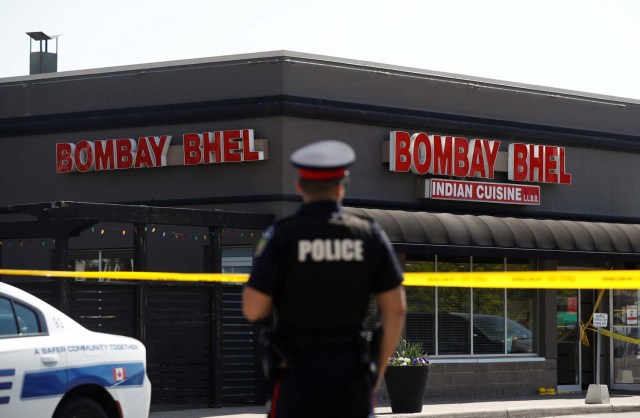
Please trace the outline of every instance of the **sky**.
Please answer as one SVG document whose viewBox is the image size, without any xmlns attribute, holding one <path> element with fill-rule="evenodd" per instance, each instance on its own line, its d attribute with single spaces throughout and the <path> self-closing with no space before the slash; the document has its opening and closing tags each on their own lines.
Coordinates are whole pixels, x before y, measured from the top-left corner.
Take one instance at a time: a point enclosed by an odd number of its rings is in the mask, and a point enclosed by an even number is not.
<svg viewBox="0 0 640 418">
<path fill-rule="evenodd" d="M 262 0 L 0 0 L 0 78 L 29 75 L 29 48 L 39 49 L 38 43 L 32 42 L 25 32 L 41 31 L 50 36 L 58 35 L 58 71 L 66 71 L 260 52 L 285 50 L 519 83 L 640 100 L 640 0 Z M 55 42 L 50 41 L 49 50 L 55 52 Z"/>
</svg>

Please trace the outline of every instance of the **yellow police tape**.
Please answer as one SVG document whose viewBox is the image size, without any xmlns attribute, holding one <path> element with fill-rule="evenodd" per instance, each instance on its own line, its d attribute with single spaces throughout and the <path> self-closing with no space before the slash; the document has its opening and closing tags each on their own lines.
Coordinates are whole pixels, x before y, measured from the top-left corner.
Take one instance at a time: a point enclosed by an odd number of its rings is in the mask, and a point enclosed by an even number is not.
<svg viewBox="0 0 640 418">
<path fill-rule="evenodd" d="M 404 274 L 404 286 L 470 287 L 481 288 L 553 289 L 640 289 L 640 270 L 591 270 L 589 271 L 523 271 L 501 272 L 455 272 L 417 273 L 409 272 Z M 58 278 L 71 278 L 127 280 L 206 282 L 239 283 L 247 282 L 248 274 L 208 273 L 137 272 L 90 272 L 68 271 L 0 269 L 0 275 L 36 276 Z"/>
<path fill-rule="evenodd" d="M 589 319 L 586 323 L 580 322 L 580 339 L 583 345 L 588 347 L 590 345 L 589 340 L 586 334 L 586 331 L 598 332 L 598 328 L 592 325 L 593 318 L 599 307 L 605 293 L 605 289 L 600 289 L 595 304 L 594 304 L 592 313 Z M 640 339 L 633 338 L 628 336 L 610 331 L 604 328 L 600 328 L 602 335 L 606 336 L 610 338 L 617 339 L 634 344 L 640 344 Z"/>
<path fill-rule="evenodd" d="M 602 335 L 612 338 L 621 340 L 634 344 L 639 344 L 640 346 L 640 339 L 638 339 L 627 336 L 610 331 L 604 328 L 601 328 L 601 331 Z M 597 328 L 596 330 L 591 330 L 597 332 Z"/>
<path fill-rule="evenodd" d="M 472 287 L 479 288 L 558 289 L 640 289 L 640 271 L 632 270 L 592 270 L 588 271 L 529 271 L 507 272 L 452 272 L 430 273 L 404 273 L 404 286 Z M 110 271 L 106 272 L 0 269 L 0 275 L 29 276 L 56 278 L 70 278 L 124 280 L 199 282 L 243 283 L 247 281 L 249 274 L 207 273 L 143 272 Z M 602 335 L 640 345 L 640 340 L 601 328 Z M 582 324 L 580 334 L 584 335 L 584 330 L 597 331 L 588 320 L 587 324 Z M 598 298 L 597 308 L 602 296 L 602 291 Z"/>
<path fill-rule="evenodd" d="M 208 282 L 241 283 L 246 282 L 248 278 L 248 274 L 235 274 L 193 273 L 159 272 L 141 272 L 119 271 L 104 271 L 102 272 L 39 270 L 30 270 L 0 269 L 0 275 L 30 276 L 54 278 L 72 278 L 95 279 L 122 280 L 174 281 L 187 282 Z"/>
<path fill-rule="evenodd" d="M 501 272 L 463 272 L 429 273 L 404 273 L 405 286 L 469 287 L 482 288 L 551 289 L 636 289 L 640 288 L 640 271 L 630 270 L 612 270 L 568 271 L 523 271 Z"/>
</svg>

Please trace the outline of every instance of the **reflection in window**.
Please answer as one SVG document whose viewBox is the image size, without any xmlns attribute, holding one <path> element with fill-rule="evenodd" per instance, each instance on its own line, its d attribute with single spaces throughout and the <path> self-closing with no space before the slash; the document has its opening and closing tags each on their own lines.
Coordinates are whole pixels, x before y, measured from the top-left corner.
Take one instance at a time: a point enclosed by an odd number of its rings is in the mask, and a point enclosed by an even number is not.
<svg viewBox="0 0 640 418">
<path fill-rule="evenodd" d="M 222 253 L 222 273 L 251 273 L 253 251 L 251 247 L 222 247 L 221 251 Z"/>
<path fill-rule="evenodd" d="M 69 252 L 68 265 L 68 269 L 72 271 L 86 271 L 91 272 L 114 271 L 133 271 L 133 249 L 103 249 L 101 250 L 74 250 Z M 85 280 L 82 278 L 75 278 L 79 281 Z M 100 281 L 108 281 L 108 279 L 100 279 Z"/>
<path fill-rule="evenodd" d="M 8 299 L 0 298 L 0 336 L 4 336 L 17 335 L 18 331 L 16 322 L 11 303 Z"/>
<path fill-rule="evenodd" d="M 536 291 L 532 289 L 506 289 L 507 297 L 506 296 L 507 305 L 507 336 L 511 349 L 510 353 L 529 353 L 534 351 L 533 336 L 534 303 Z"/>
<path fill-rule="evenodd" d="M 408 309 L 405 338 L 410 341 L 421 341 L 425 350 L 432 354 L 443 355 L 493 354 L 498 355 L 534 352 L 533 331 L 535 290 L 525 289 L 501 289 L 430 287 L 411 286 L 406 289 Z M 497 258 L 490 259 L 472 258 L 450 258 L 438 257 L 431 261 L 406 260 L 405 271 L 421 272 L 486 271 L 502 271 L 507 270 L 520 271 L 531 270 L 530 264 L 526 261 Z"/>
<path fill-rule="evenodd" d="M 5 298 L 0 298 L 0 336 L 13 336 L 27 334 L 38 334 L 41 330 L 37 314 L 34 310 L 23 305 Z"/>
<path fill-rule="evenodd" d="M 405 338 L 409 341 L 413 341 L 421 343 L 425 352 L 429 354 L 435 354 L 435 287 L 428 287 L 412 286 L 406 288 L 407 306 L 409 312 L 407 316 L 408 320 L 406 324 L 406 334 Z M 429 261 L 407 261 L 405 268 L 406 272 L 435 272 L 435 261 L 431 260 Z"/>
<path fill-rule="evenodd" d="M 471 307 L 471 289 L 467 288 L 458 288 L 442 287 L 437 289 L 438 313 L 438 348 L 437 353 L 441 355 L 464 354 L 471 354 L 471 345 L 470 341 L 471 331 L 470 323 L 468 317 Z M 471 266 L 470 259 L 466 257 L 448 258 L 438 258 L 437 267 L 437 272 L 467 272 L 471 271 Z"/>
<path fill-rule="evenodd" d="M 506 344 L 505 323 L 504 311 L 505 293 L 504 289 L 488 289 L 482 288 L 473 290 L 474 305 L 473 326 L 473 354 L 500 354 L 511 351 L 510 345 Z"/>
<path fill-rule="evenodd" d="M 450 288 L 442 287 L 438 289 L 438 349 L 437 353 L 440 355 L 463 354 L 471 354 L 470 334 L 471 330 L 469 319 L 471 289 L 467 288 Z"/>
<path fill-rule="evenodd" d="M 20 334 L 34 334 L 40 332 L 40 328 L 38 319 L 36 313 L 31 309 L 25 306 L 18 303 L 14 303 L 14 307 L 19 327 Z"/>
<path fill-rule="evenodd" d="M 636 339 L 640 338 L 640 328 L 638 322 L 638 306 L 640 303 L 640 290 L 612 290 L 613 306 L 612 318 L 613 332 Z M 613 338 L 614 368 L 615 373 L 614 375 L 615 383 L 628 384 L 637 383 L 637 371 L 636 364 L 638 363 L 639 345 L 632 342 Z"/>
</svg>

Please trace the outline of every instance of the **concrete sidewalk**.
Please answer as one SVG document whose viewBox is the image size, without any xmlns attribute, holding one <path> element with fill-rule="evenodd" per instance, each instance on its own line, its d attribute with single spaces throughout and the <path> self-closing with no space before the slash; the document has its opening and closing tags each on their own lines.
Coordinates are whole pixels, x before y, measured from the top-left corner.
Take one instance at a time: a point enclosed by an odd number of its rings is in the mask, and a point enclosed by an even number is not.
<svg viewBox="0 0 640 418">
<path fill-rule="evenodd" d="M 624 392 L 620 393 L 610 393 L 611 404 L 585 404 L 586 391 L 585 393 L 546 395 L 535 395 L 524 397 L 494 399 L 496 400 L 474 399 L 439 399 L 426 402 L 423 406 L 422 412 L 413 414 L 393 414 L 389 405 L 381 405 L 375 408 L 375 417 L 396 418 L 408 417 L 412 418 L 431 417 L 446 418 L 511 418 L 550 417 L 566 415 L 623 413 L 628 412 L 637 412 L 640 418 L 640 394 Z M 161 411 L 153 408 L 149 418 L 207 418 L 212 417 L 225 418 L 250 418 L 265 417 L 264 406 L 230 406 L 219 408 L 167 410 Z"/>
</svg>

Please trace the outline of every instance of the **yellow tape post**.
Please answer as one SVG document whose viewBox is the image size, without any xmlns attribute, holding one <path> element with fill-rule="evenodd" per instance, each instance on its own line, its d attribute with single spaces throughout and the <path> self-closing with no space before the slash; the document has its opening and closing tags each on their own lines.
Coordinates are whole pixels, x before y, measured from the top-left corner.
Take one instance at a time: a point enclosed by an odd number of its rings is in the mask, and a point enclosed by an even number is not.
<svg viewBox="0 0 640 418">
<path fill-rule="evenodd" d="M 468 272 L 404 273 L 404 286 L 410 286 L 468 287 L 483 288 L 550 289 L 640 289 L 640 270 L 592 270 L 588 271 L 528 271 L 506 272 Z M 247 281 L 248 274 L 206 273 L 139 272 L 86 272 L 72 271 L 0 269 L 0 275 L 33 276 L 43 277 L 124 280 L 207 282 L 242 283 Z"/>
</svg>

